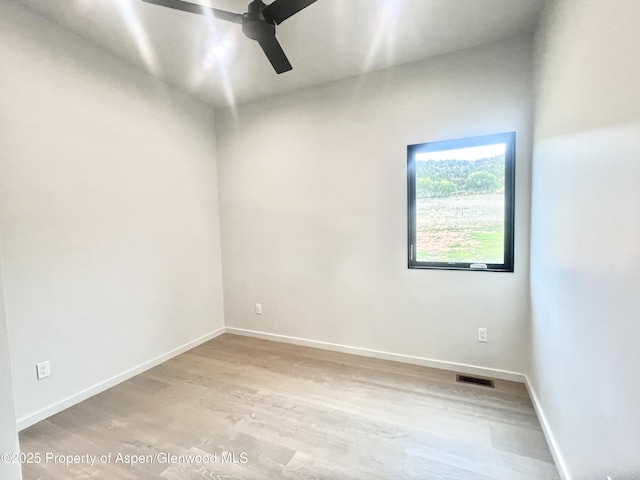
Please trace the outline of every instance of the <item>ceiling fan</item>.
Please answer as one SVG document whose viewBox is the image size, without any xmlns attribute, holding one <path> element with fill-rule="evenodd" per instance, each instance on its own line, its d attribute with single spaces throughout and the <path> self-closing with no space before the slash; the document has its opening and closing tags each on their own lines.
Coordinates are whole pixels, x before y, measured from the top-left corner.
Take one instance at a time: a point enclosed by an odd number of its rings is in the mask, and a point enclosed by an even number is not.
<svg viewBox="0 0 640 480">
<path fill-rule="evenodd" d="M 204 15 L 209 12 L 216 18 L 242 25 L 242 30 L 245 36 L 258 42 L 275 70 L 279 74 L 291 70 L 291 65 L 275 36 L 276 24 L 279 24 L 318 0 L 276 0 L 268 6 L 260 0 L 254 0 L 249 3 L 247 13 L 239 14 L 206 6 L 198 5 L 180 0 L 143 0 L 144 2 L 192 13 Z"/>
</svg>

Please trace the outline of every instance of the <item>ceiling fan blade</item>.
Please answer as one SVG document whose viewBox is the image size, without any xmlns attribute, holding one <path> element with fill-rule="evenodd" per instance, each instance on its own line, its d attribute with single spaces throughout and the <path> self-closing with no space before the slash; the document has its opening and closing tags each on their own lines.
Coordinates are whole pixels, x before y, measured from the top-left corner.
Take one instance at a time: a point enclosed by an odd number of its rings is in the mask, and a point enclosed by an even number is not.
<svg viewBox="0 0 640 480">
<path fill-rule="evenodd" d="M 212 13 L 215 18 L 241 24 L 242 24 L 243 15 L 230 12 L 206 6 L 194 4 L 192 3 L 180 0 L 142 0 L 143 2 L 166 7 L 182 11 L 203 15 L 208 11 Z"/>
<path fill-rule="evenodd" d="M 281 23 L 285 20 L 318 0 L 275 0 L 275 1 L 263 9 L 262 12 L 263 16 L 269 20 L 271 20 L 277 24 Z"/>
<path fill-rule="evenodd" d="M 268 37 L 258 41 L 258 42 L 269 60 L 278 75 L 279 74 L 293 69 L 275 36 L 271 37 Z"/>
</svg>

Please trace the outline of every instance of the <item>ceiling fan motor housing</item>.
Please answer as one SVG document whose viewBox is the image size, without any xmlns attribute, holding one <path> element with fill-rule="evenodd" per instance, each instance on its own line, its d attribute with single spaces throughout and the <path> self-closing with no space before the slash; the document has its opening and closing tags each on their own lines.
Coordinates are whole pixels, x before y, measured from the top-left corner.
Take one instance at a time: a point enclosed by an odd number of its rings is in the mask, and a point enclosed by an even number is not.
<svg viewBox="0 0 640 480">
<path fill-rule="evenodd" d="M 266 19 L 262 13 L 262 10 L 267 6 L 260 0 L 255 0 L 248 5 L 248 12 L 244 14 L 242 24 L 242 30 L 245 36 L 251 39 L 258 41 L 275 36 L 275 23 L 271 20 Z"/>
</svg>

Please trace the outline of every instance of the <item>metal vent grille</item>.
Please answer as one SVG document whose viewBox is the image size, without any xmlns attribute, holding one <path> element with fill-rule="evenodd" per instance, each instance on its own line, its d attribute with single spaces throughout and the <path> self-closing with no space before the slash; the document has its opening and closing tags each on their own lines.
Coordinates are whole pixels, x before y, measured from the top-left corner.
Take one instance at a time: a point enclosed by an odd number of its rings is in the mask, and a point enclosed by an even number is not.
<svg viewBox="0 0 640 480">
<path fill-rule="evenodd" d="M 466 383 L 478 385 L 487 387 L 491 388 L 495 388 L 494 381 L 492 380 L 476 377 L 465 375 L 456 374 L 456 381 L 462 383 Z"/>
</svg>

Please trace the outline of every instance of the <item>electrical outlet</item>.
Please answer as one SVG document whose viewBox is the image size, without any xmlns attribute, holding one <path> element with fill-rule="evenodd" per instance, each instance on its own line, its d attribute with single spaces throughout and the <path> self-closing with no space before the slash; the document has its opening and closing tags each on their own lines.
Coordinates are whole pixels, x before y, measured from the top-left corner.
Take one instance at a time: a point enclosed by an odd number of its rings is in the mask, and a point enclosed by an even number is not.
<svg viewBox="0 0 640 480">
<path fill-rule="evenodd" d="M 50 365 L 49 361 L 47 361 L 36 364 L 37 374 L 37 379 L 40 380 L 42 379 L 50 376 Z"/>
<path fill-rule="evenodd" d="M 255 306 L 255 313 L 258 314 L 262 314 L 262 305 L 258 303 L 256 303 Z"/>
<path fill-rule="evenodd" d="M 478 328 L 478 341 L 481 342 L 488 342 L 488 332 L 487 328 Z"/>
</svg>

